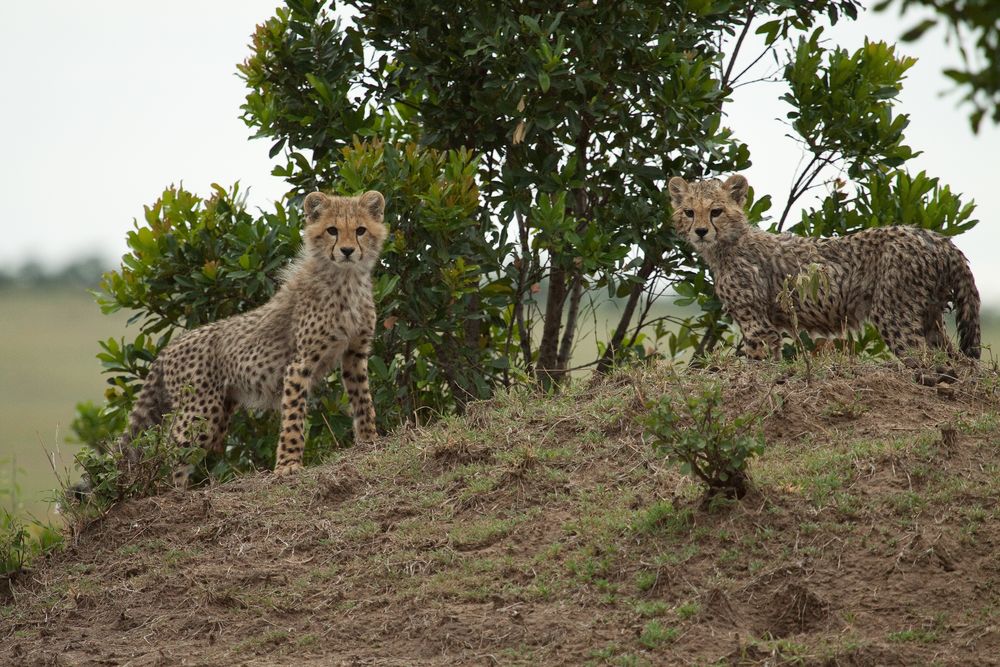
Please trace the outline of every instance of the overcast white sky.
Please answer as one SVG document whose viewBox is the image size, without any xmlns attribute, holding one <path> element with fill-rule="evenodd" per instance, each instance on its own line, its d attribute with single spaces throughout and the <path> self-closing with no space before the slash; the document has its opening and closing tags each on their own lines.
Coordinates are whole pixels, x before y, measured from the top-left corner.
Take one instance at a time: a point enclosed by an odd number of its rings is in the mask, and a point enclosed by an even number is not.
<svg viewBox="0 0 1000 667">
<path fill-rule="evenodd" d="M 286 190 L 283 181 L 270 175 L 269 142 L 248 140 L 249 130 L 238 117 L 245 90 L 234 66 L 246 57 L 252 28 L 272 14 L 276 0 L 178 0 L 168 3 L 103 0 L 99 2 L 34 1 L 29 3 L 3 2 L 0 6 L 0 63 L 3 86 L 0 123 L 6 137 L 0 161 L 0 267 L 15 267 L 33 258 L 53 267 L 87 254 L 116 260 L 125 250 L 124 238 L 133 221 L 167 184 L 183 182 L 186 187 L 204 195 L 213 181 L 226 185 L 238 180 L 251 190 L 250 203 L 266 207 Z M 958 62 L 954 46 L 945 45 L 940 31 L 900 50 L 920 59 L 909 75 L 899 108 L 911 116 L 907 143 L 925 153 L 910 164 L 913 170 L 925 169 L 978 203 L 980 225 L 957 241 L 970 259 L 985 301 L 1000 306 L 1000 265 L 992 255 L 1000 246 L 1000 191 L 996 158 L 1000 151 L 1000 130 L 986 123 L 977 137 L 968 130 L 967 110 L 955 108 L 955 95 L 939 96 L 952 88 L 940 73 L 943 66 Z M 776 202 L 783 202 L 801 156 L 797 146 L 784 136 L 787 106 L 778 99 L 784 90 L 777 83 L 742 87 L 728 108 L 730 126 L 750 145 L 754 164 L 746 173 L 759 192 L 771 193 Z M 827 33 L 833 42 L 854 50 L 866 37 L 893 41 L 918 19 L 866 14 L 854 23 L 843 23 Z M 756 54 L 746 47 L 744 59 Z"/>
</svg>

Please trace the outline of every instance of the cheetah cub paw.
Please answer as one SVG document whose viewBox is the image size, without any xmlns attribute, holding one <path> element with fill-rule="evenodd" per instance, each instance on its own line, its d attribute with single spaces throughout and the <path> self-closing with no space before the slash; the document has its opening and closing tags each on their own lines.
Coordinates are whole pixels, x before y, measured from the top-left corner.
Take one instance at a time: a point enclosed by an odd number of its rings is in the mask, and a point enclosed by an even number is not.
<svg viewBox="0 0 1000 667">
<path fill-rule="evenodd" d="M 285 463 L 279 464 L 275 467 L 274 474 L 280 477 L 291 475 L 297 472 L 303 468 L 302 462 L 297 461 L 293 461 Z"/>
</svg>

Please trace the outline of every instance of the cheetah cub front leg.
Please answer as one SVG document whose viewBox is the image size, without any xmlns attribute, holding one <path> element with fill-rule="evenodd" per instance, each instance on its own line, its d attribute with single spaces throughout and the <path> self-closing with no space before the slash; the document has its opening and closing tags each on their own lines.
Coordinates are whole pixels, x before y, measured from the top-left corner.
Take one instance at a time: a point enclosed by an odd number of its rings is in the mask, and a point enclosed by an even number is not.
<svg viewBox="0 0 1000 667">
<path fill-rule="evenodd" d="M 306 360 L 319 358 L 318 352 L 311 355 L 305 355 L 289 365 L 285 375 L 281 408 L 282 412 L 282 424 L 276 456 L 275 473 L 280 476 L 288 475 L 302 468 L 302 457 L 304 449 L 304 427 L 306 407 L 313 380 L 318 374 L 315 368 Z M 341 348 L 335 348 L 335 356 L 340 356 L 344 386 L 348 394 L 352 412 L 355 440 L 359 443 L 372 442 L 376 437 L 374 406 L 368 381 L 367 362 L 369 351 L 369 338 L 362 337 Z"/>
<path fill-rule="evenodd" d="M 345 352 L 342 362 L 342 379 L 350 401 L 352 412 L 355 441 L 359 443 L 373 442 L 377 436 L 375 425 L 375 411 L 368 380 L 368 358 L 370 341 L 366 338 L 362 337 L 353 342 Z"/>
<path fill-rule="evenodd" d="M 288 366 L 284 379 L 281 406 L 282 423 L 276 455 L 275 473 L 280 476 L 288 475 L 302 468 L 302 461 L 305 439 L 305 413 L 313 377 L 312 369 L 303 359 L 297 359 Z"/>
</svg>

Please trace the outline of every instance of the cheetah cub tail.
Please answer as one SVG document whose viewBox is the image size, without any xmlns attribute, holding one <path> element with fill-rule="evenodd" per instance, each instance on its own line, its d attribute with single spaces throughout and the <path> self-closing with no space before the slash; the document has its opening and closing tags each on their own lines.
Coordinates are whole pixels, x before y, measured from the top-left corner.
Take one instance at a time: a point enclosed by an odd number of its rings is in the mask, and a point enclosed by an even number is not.
<svg viewBox="0 0 1000 667">
<path fill-rule="evenodd" d="M 120 449 L 123 455 L 137 457 L 137 451 L 128 447 L 134 438 L 150 427 L 161 423 L 164 414 L 170 411 L 169 401 L 157 361 L 151 367 L 134 406 L 130 413 L 128 427 L 118 440 L 112 446 Z M 66 496 L 67 502 L 78 503 L 86 502 L 93 490 L 93 483 L 88 474 L 85 473 L 82 479 L 69 487 Z"/>
<path fill-rule="evenodd" d="M 980 310 L 980 297 L 970 268 L 965 257 L 956 249 L 956 257 L 952 258 L 952 274 L 953 288 L 952 297 L 954 301 L 956 321 L 959 337 L 959 345 L 962 352 L 967 356 L 974 359 L 979 359 L 981 355 Z"/>
<path fill-rule="evenodd" d="M 133 439 L 150 427 L 161 423 L 165 413 L 169 412 L 170 408 L 168 397 L 158 363 L 154 361 L 152 365 L 129 416 L 128 426 L 119 443 L 123 446 L 129 444 Z"/>
</svg>

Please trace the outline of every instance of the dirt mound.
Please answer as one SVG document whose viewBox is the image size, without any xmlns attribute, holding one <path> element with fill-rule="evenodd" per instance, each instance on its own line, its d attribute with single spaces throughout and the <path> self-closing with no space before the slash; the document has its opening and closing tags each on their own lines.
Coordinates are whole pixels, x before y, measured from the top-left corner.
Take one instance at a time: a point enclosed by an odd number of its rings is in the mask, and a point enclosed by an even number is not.
<svg viewBox="0 0 1000 667">
<path fill-rule="evenodd" d="M 966 377 L 947 393 L 919 385 L 896 367 L 831 358 L 816 360 L 808 377 L 802 367 L 727 361 L 710 370 L 675 373 L 667 366 L 621 374 L 593 386 L 578 385 L 553 398 L 520 389 L 471 408 L 468 415 L 386 438 L 375 450 L 351 450 L 290 480 L 264 475 L 124 504 L 13 584 L 10 601 L 0 608 L 0 664 L 209 665 L 252 664 L 633 664 L 830 665 L 997 664 L 999 596 L 1000 431 L 993 373 Z M 644 403 L 666 391 L 690 393 L 707 382 L 722 386 L 726 415 L 759 414 L 768 446 L 751 470 L 755 490 L 746 499 L 702 506 L 697 485 L 660 459 L 643 435 Z"/>
<path fill-rule="evenodd" d="M 767 622 L 759 630 L 759 635 L 779 638 L 809 631 L 819 626 L 822 621 L 828 617 L 829 605 L 806 586 L 797 582 L 785 583 L 771 598 L 767 615 Z"/>
</svg>

